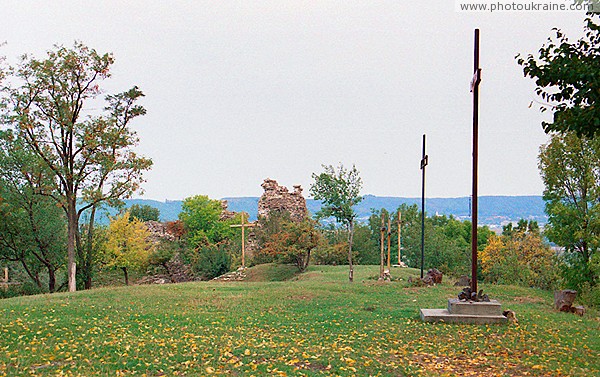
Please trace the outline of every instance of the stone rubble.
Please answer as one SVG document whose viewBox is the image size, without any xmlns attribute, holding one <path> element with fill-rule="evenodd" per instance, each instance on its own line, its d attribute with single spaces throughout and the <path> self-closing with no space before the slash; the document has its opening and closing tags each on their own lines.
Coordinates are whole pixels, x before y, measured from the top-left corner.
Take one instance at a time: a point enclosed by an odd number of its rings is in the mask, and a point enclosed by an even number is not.
<svg viewBox="0 0 600 377">
<path fill-rule="evenodd" d="M 264 191 L 258 203 L 258 217 L 268 217 L 271 212 L 288 212 L 293 222 L 300 222 L 308 216 L 308 211 L 306 205 L 306 201 L 302 194 L 303 188 L 299 185 L 294 185 L 294 192 L 289 192 L 288 188 L 279 185 L 275 179 L 266 178 L 262 184 Z"/>
<path fill-rule="evenodd" d="M 175 241 L 176 239 L 175 235 L 171 234 L 168 230 L 166 224 L 161 222 L 150 220 L 152 221 L 146 221 L 145 224 L 149 230 L 150 234 L 149 240 L 155 244 L 161 241 Z"/>
<path fill-rule="evenodd" d="M 228 204 L 227 200 L 221 200 L 221 209 L 222 207 L 221 213 L 219 219 L 220 221 L 224 221 L 229 220 L 233 218 L 237 215 L 237 212 L 229 211 L 228 208 Z"/>
</svg>

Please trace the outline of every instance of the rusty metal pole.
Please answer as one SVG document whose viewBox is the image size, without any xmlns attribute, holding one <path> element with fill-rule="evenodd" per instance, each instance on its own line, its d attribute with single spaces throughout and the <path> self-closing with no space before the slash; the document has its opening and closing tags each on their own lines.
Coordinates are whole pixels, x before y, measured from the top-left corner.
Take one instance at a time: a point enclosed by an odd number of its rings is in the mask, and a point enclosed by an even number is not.
<svg viewBox="0 0 600 377">
<path fill-rule="evenodd" d="M 421 166 L 422 174 L 422 190 L 421 213 L 422 211 L 421 218 L 421 255 L 420 274 L 422 280 L 424 276 L 424 230 L 425 208 L 425 170 L 426 162 L 425 158 L 426 154 L 426 136 L 424 133 L 423 137 L 422 154 Z"/>
<path fill-rule="evenodd" d="M 471 268 L 472 276 L 471 291 L 477 294 L 477 280 L 478 252 L 477 248 L 478 242 L 477 236 L 478 210 L 478 113 L 479 91 L 479 84 L 481 80 L 481 70 L 479 67 L 479 29 L 475 29 L 474 36 L 474 74 L 471 83 L 471 90 L 473 94 L 473 157 L 472 196 L 472 213 L 471 217 L 472 225 L 472 229 L 471 233 L 472 239 L 472 264 Z"/>
</svg>

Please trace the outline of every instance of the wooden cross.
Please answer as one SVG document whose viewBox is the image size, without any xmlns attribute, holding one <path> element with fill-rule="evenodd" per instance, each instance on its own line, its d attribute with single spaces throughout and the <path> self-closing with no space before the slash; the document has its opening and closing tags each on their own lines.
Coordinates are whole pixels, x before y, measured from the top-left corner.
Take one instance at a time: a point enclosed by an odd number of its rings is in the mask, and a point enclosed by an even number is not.
<svg viewBox="0 0 600 377">
<path fill-rule="evenodd" d="M 241 218 L 241 224 L 231 225 L 229 226 L 233 228 L 237 227 L 241 228 L 242 234 L 242 268 L 245 268 L 245 228 L 250 227 L 254 227 L 258 224 L 252 223 L 245 223 L 245 218 L 244 213 L 242 213 Z"/>
</svg>

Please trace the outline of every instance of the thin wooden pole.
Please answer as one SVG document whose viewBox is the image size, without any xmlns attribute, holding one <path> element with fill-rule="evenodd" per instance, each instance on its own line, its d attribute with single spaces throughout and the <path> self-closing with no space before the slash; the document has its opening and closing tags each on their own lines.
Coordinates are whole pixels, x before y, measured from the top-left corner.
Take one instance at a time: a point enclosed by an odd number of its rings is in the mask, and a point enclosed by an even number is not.
<svg viewBox="0 0 600 377">
<path fill-rule="evenodd" d="M 384 220 L 384 213 L 382 210 L 381 214 L 381 218 L 380 239 L 380 275 L 379 279 L 383 279 L 384 273 L 384 241 L 384 233 L 385 229 Z"/>
<path fill-rule="evenodd" d="M 4 267 L 4 282 L 8 282 L 9 280 L 9 272 L 8 267 Z"/>
<path fill-rule="evenodd" d="M 241 244 L 242 250 L 242 268 L 245 268 L 245 232 L 244 219 L 244 215 L 242 212 L 241 220 L 241 224 L 242 246 Z"/>
<path fill-rule="evenodd" d="M 387 267 L 389 272 L 391 272 L 391 216 L 388 216 L 388 220 L 387 239 Z"/>
</svg>

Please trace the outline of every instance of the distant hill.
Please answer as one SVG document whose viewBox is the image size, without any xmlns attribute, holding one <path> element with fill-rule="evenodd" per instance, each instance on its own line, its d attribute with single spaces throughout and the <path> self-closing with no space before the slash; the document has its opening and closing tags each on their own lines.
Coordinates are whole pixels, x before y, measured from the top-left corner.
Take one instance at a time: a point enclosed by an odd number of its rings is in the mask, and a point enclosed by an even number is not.
<svg viewBox="0 0 600 377">
<path fill-rule="evenodd" d="M 507 221 L 517 221 L 522 218 L 535 220 L 542 224 L 547 223 L 547 217 L 544 211 L 544 202 L 541 196 L 480 196 L 479 201 L 479 223 L 489 225 L 499 225 Z M 460 219 L 470 219 L 470 197 L 464 197 L 460 198 L 427 198 L 426 203 L 426 211 L 428 215 L 451 215 Z M 359 221 L 365 221 L 369 218 L 372 209 L 379 209 L 384 208 L 389 211 L 395 211 L 401 203 L 405 203 L 409 205 L 416 204 L 420 207 L 421 198 L 383 197 L 371 195 L 366 195 L 363 200 L 356 208 Z M 168 201 L 164 202 L 142 199 L 126 200 L 126 208 L 134 204 L 142 205 L 146 204 L 159 209 L 161 221 L 169 221 L 176 220 L 181 209 L 182 201 Z M 250 214 L 250 220 L 256 220 L 259 197 L 232 197 L 223 199 L 228 201 L 229 210 L 237 212 L 244 211 Z M 307 203 L 308 210 L 314 215 L 320 208 L 320 202 L 308 198 Z M 109 219 L 105 216 L 98 221 L 105 224 Z M 114 209 L 109 209 L 108 214 L 113 215 L 118 212 Z"/>
</svg>

